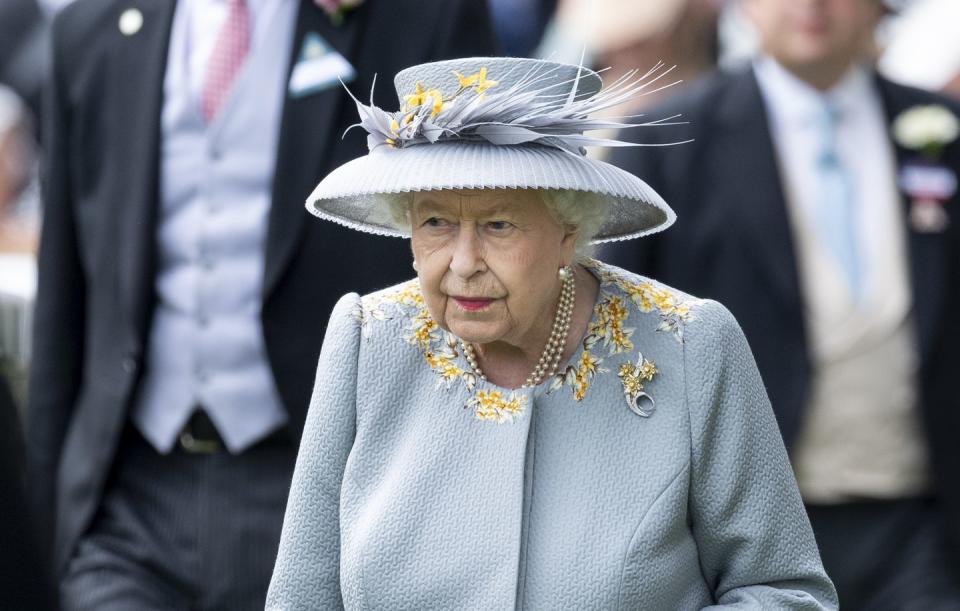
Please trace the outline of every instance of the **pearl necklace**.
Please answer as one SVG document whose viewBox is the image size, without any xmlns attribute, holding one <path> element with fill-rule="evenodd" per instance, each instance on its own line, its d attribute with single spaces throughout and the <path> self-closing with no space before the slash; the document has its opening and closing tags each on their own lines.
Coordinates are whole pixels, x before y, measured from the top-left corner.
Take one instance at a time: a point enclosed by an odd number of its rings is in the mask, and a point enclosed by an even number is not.
<svg viewBox="0 0 960 611">
<path fill-rule="evenodd" d="M 555 375 L 568 338 L 575 299 L 575 281 L 572 273 L 569 273 L 563 282 L 560 298 L 549 338 L 538 362 L 522 386 L 522 388 L 530 388 L 538 385 L 545 379 Z M 466 361 L 481 380 L 488 380 L 478 364 L 473 345 L 464 342 L 461 338 L 460 342 Z"/>
</svg>

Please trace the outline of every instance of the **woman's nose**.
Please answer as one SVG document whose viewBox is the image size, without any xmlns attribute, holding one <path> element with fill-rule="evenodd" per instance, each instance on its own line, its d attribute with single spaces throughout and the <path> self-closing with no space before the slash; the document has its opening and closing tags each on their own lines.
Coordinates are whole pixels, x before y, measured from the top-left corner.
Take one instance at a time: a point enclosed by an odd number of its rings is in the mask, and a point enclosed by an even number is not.
<svg viewBox="0 0 960 611">
<path fill-rule="evenodd" d="M 470 278 L 475 274 L 486 269 L 483 252 L 483 245 L 477 233 L 475 225 L 471 223 L 462 223 L 458 231 L 453 255 L 450 265 L 450 269 L 461 278 Z"/>
</svg>

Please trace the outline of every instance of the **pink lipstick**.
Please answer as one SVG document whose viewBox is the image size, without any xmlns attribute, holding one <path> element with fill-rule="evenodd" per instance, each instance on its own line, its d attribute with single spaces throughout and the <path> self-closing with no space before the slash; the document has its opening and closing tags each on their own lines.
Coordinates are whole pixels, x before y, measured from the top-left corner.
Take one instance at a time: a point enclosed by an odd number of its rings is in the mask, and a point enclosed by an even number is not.
<svg viewBox="0 0 960 611">
<path fill-rule="evenodd" d="M 477 298 L 453 296 L 454 301 L 463 309 L 469 311 L 479 311 L 488 307 L 494 300 L 489 298 Z"/>
</svg>

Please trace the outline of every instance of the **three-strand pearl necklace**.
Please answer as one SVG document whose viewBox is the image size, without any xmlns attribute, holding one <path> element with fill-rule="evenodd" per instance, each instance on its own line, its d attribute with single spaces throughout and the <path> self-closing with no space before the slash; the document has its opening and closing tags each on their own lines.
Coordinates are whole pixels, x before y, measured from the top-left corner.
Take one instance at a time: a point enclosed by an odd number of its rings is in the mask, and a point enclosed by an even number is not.
<svg viewBox="0 0 960 611">
<path fill-rule="evenodd" d="M 575 299 L 575 282 L 574 275 L 569 268 L 565 268 L 565 274 L 561 272 L 562 284 L 561 293 L 550 336 L 538 362 L 522 386 L 526 388 L 537 386 L 545 379 L 555 375 L 568 338 Z M 472 345 L 460 340 L 461 345 L 466 361 L 481 380 L 487 380 L 479 365 Z"/>
</svg>

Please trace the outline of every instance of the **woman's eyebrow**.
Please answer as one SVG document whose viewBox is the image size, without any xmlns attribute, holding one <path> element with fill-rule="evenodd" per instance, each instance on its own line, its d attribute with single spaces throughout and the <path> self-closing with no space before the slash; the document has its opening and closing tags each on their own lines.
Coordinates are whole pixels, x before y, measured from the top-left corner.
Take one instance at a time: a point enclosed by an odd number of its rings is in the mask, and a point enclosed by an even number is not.
<svg viewBox="0 0 960 611">
<path fill-rule="evenodd" d="M 518 216 L 522 214 L 522 206 L 513 201 L 505 200 L 496 200 L 489 205 L 483 207 L 477 211 L 479 216 L 489 217 L 487 216 L 506 214 L 512 217 Z"/>
<path fill-rule="evenodd" d="M 426 200 L 421 200 L 414 205 L 414 209 L 416 213 L 421 214 L 432 212 L 450 212 L 450 206 L 444 206 L 438 202 L 432 199 L 428 199 Z"/>
</svg>

